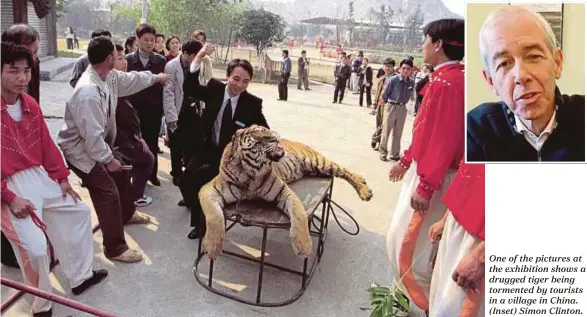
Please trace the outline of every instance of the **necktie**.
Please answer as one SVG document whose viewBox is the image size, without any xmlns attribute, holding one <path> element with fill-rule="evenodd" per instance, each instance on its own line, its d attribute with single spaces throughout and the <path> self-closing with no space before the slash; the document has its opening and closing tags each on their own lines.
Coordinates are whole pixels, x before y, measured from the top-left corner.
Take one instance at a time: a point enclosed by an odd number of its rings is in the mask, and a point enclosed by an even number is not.
<svg viewBox="0 0 587 317">
<path fill-rule="evenodd" d="M 224 147 L 230 140 L 232 136 L 232 131 L 231 133 L 233 123 L 231 99 L 228 100 L 223 113 L 220 133 L 219 140 L 219 147 Z"/>
</svg>

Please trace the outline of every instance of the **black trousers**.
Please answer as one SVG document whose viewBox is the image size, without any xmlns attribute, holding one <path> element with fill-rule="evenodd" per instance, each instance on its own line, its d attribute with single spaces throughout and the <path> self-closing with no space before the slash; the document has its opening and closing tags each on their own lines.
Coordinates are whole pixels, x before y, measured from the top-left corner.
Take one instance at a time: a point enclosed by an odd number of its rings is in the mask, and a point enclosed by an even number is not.
<svg viewBox="0 0 587 317">
<path fill-rule="evenodd" d="M 180 189 L 186 205 L 191 210 L 191 217 L 190 226 L 196 228 L 202 226 L 205 233 L 205 223 L 200 202 L 198 196 L 201 188 L 219 174 L 219 168 L 221 155 L 218 149 L 207 146 L 200 151 L 203 152 L 194 154 L 180 180 Z"/>
<path fill-rule="evenodd" d="M 171 164 L 171 168 L 170 175 L 175 178 L 175 177 L 179 178 L 183 173 L 183 146 L 179 129 L 177 129 L 173 132 L 169 129 L 166 130 L 168 135 L 170 152 Z"/>
<path fill-rule="evenodd" d="M 371 92 L 371 86 L 360 85 L 360 94 L 359 105 L 362 106 L 363 106 L 363 98 L 365 91 L 366 93 L 366 98 L 367 106 L 371 106 L 372 105 Z"/>
<path fill-rule="evenodd" d="M 11 244 L 2 231 L 1 236 L 1 262 L 7 265 L 11 266 L 18 265 L 17 259 Z"/>
<path fill-rule="evenodd" d="M 278 85 L 279 99 L 287 101 L 288 95 L 288 81 L 290 76 L 289 72 L 288 74 L 282 75 L 280 79 L 280 81 Z"/>
<path fill-rule="evenodd" d="M 346 79 L 338 79 L 335 84 L 334 97 L 333 101 L 335 102 L 338 101 L 339 103 L 343 100 L 346 87 L 347 81 Z"/>
<path fill-rule="evenodd" d="M 137 111 L 140 121 L 142 138 L 144 139 L 148 146 L 155 159 L 154 162 L 154 166 L 151 174 L 149 178 L 152 179 L 156 178 L 158 174 L 158 152 L 159 148 L 158 144 L 159 140 L 159 136 L 161 128 L 161 111 L 158 110 L 162 107 L 155 105 L 150 106 L 148 105 L 142 107 Z"/>
</svg>

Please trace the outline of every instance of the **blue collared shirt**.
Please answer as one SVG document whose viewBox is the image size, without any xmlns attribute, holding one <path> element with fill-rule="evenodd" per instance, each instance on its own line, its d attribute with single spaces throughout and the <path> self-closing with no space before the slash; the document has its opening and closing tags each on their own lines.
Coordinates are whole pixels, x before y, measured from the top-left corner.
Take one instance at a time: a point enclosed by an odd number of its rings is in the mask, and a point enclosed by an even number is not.
<svg viewBox="0 0 587 317">
<path fill-rule="evenodd" d="M 412 95 L 415 85 L 414 81 L 410 78 L 403 79 L 402 76 L 398 74 L 386 80 L 384 88 L 382 95 L 383 102 L 385 103 L 406 104 L 409 100 Z"/>
</svg>

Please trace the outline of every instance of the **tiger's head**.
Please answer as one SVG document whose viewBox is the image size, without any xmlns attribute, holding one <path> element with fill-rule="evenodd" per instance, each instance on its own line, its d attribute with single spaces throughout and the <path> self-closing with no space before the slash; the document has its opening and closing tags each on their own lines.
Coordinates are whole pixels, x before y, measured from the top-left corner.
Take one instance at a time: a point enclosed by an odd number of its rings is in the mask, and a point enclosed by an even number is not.
<svg viewBox="0 0 587 317">
<path fill-rule="evenodd" d="M 242 154 L 242 158 L 247 160 L 255 166 L 259 165 L 259 166 L 270 161 L 276 162 L 280 160 L 285 154 L 283 147 L 279 145 L 279 135 L 275 132 L 268 129 L 262 126 L 256 125 L 249 126 L 251 127 L 238 130 L 233 137 L 232 142 L 233 155 L 236 150 Z"/>
</svg>

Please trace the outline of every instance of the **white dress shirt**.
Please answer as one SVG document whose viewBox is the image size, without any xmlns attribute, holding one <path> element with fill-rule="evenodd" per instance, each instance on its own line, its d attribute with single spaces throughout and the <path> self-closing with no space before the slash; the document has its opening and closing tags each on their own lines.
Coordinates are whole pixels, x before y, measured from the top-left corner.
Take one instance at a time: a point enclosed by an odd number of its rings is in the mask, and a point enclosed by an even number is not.
<svg viewBox="0 0 587 317">
<path fill-rule="evenodd" d="M 535 135 L 522 121 L 517 115 L 515 115 L 516 129 L 517 132 L 524 135 L 525 139 L 538 151 L 540 151 L 542 147 L 556 126 L 557 124 L 555 119 L 556 115 L 556 109 L 552 115 L 549 122 L 543 132 L 538 136 Z"/>
<path fill-rule="evenodd" d="M 223 117 L 224 111 L 228 101 L 230 98 L 232 110 L 232 119 L 235 113 L 238 101 L 240 95 L 235 95 L 237 96 L 230 97 L 228 90 L 228 84 L 225 89 L 224 97 L 223 102 L 221 106 L 213 127 L 213 140 L 214 144 L 218 146 L 219 144 L 220 135 Z"/>
</svg>

